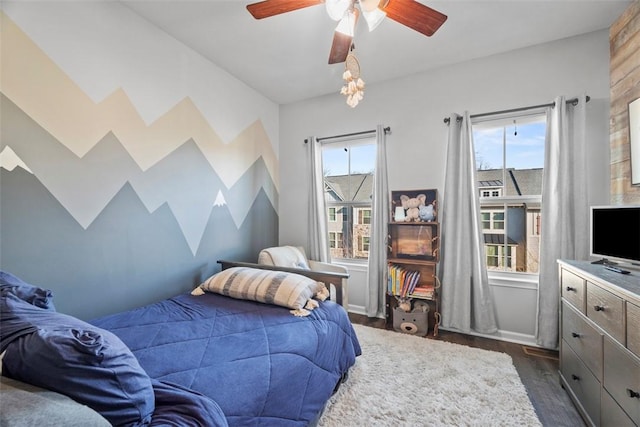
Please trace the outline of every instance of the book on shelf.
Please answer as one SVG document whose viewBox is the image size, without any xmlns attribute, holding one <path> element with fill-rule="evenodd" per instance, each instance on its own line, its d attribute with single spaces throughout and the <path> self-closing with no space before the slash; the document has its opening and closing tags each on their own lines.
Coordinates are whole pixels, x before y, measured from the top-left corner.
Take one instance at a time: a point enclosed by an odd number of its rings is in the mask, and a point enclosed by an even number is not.
<svg viewBox="0 0 640 427">
<path fill-rule="evenodd" d="M 410 270 L 398 265 L 391 264 L 388 268 L 388 280 L 387 289 L 389 294 L 404 297 L 411 295 L 415 290 L 420 279 L 420 272 L 416 270 Z"/>
<path fill-rule="evenodd" d="M 418 297 L 429 298 L 433 298 L 435 293 L 435 287 L 432 285 L 421 285 L 423 286 L 418 286 L 414 288 L 412 293 L 410 294 L 413 296 Z"/>
</svg>

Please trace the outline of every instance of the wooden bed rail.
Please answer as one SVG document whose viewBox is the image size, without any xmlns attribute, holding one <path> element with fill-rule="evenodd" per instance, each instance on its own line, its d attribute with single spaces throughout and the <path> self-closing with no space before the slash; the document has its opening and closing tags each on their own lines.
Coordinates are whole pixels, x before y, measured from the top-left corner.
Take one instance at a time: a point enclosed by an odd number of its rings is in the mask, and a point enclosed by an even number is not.
<svg viewBox="0 0 640 427">
<path fill-rule="evenodd" d="M 280 271 L 299 274 L 310 278 L 318 282 L 326 283 L 325 284 L 329 290 L 332 284 L 335 289 L 336 304 L 343 305 L 343 292 L 347 291 L 343 287 L 343 279 L 349 279 L 349 273 L 329 272 L 296 268 L 291 268 L 244 262 L 221 260 L 216 261 L 221 265 L 222 271 L 232 267 L 244 267 Z"/>
</svg>

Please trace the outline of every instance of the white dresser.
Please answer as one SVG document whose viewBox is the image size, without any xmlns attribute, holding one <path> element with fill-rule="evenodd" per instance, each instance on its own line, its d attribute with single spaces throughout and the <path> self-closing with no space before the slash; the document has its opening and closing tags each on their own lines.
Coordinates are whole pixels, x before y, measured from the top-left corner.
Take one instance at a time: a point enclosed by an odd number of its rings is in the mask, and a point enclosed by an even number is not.
<svg viewBox="0 0 640 427">
<path fill-rule="evenodd" d="M 622 274 L 605 269 L 602 265 L 581 261 L 559 260 L 559 269 L 561 289 L 560 340 L 560 381 L 569 394 L 589 426 L 640 426 L 640 270 L 631 270 L 631 274 Z"/>
</svg>

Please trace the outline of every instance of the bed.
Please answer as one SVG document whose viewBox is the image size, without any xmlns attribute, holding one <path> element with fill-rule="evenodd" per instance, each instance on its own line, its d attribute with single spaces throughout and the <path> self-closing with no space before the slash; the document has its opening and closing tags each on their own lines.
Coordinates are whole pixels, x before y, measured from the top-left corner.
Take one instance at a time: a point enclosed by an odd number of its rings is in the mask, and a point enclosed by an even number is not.
<svg viewBox="0 0 640 427">
<path fill-rule="evenodd" d="M 357 338 L 344 308 L 335 302 L 325 299 L 328 290 L 301 271 L 281 271 L 252 264 L 221 262 L 223 269 L 205 281 L 191 293 L 183 294 L 143 307 L 85 322 L 56 312 L 49 294 L 39 287 L 40 301 L 27 292 L 26 296 L 7 286 L 2 286 L 2 323 L 0 351 L 8 350 L 3 359 L 3 374 L 20 381 L 68 395 L 75 400 L 95 410 L 113 425 L 288 426 L 305 426 L 317 423 L 328 400 L 347 375 L 361 351 Z M 90 357 L 69 357 L 69 346 L 64 337 L 50 349 L 44 347 L 66 333 L 91 348 L 108 342 L 111 354 L 102 354 L 98 370 Z M 57 352 L 66 365 L 64 370 L 57 368 L 61 363 L 50 355 Z M 124 372 L 118 379 L 111 376 L 120 369 Z M 0 284 L 7 281 L 5 276 L 0 276 Z"/>
</svg>

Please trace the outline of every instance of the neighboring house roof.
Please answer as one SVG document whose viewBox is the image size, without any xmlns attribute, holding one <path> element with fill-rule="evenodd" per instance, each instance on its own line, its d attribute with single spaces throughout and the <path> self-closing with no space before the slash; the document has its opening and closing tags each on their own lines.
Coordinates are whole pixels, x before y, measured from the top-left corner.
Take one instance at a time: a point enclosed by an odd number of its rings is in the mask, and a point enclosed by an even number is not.
<svg viewBox="0 0 640 427">
<path fill-rule="evenodd" d="M 504 191 L 503 196 L 528 195 L 540 195 L 542 191 L 542 182 L 543 168 L 529 169 L 520 169 L 508 168 L 506 171 L 506 185 L 502 186 L 503 174 L 503 170 L 499 169 L 477 170 L 477 177 L 479 187 L 503 187 Z"/>
<path fill-rule="evenodd" d="M 352 174 L 352 175 L 324 176 L 326 186 L 325 191 L 332 200 L 337 201 L 364 202 L 371 202 L 371 198 L 373 187 L 373 174 Z"/>
<path fill-rule="evenodd" d="M 501 169 L 478 170 L 477 177 L 479 187 L 495 188 L 504 187 L 504 196 L 523 195 L 540 195 L 542 190 L 542 181 L 543 169 L 539 168 L 533 169 L 521 169 L 507 168 L 506 173 L 506 185 L 503 187 L 503 173 Z M 370 202 L 373 188 L 373 174 L 354 174 L 350 175 L 324 176 L 327 197 L 334 201 L 366 202 Z"/>
</svg>

